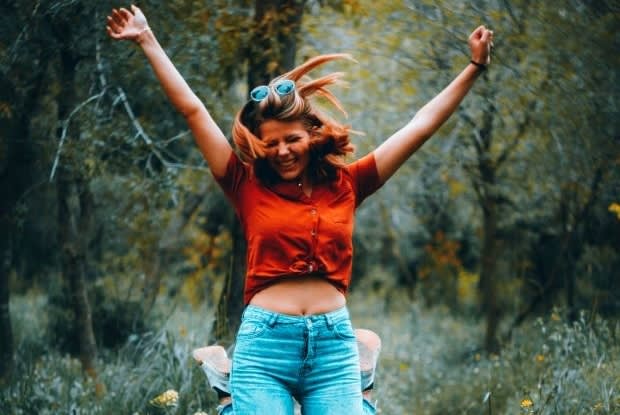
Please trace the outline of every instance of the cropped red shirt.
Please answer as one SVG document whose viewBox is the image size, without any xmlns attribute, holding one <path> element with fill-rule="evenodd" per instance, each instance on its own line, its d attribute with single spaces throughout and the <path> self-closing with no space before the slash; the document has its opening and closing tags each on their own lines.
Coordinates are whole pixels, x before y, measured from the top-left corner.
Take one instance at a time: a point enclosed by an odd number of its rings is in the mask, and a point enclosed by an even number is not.
<svg viewBox="0 0 620 415">
<path fill-rule="evenodd" d="M 261 290 L 283 278 L 313 274 L 323 276 L 341 292 L 346 293 L 351 277 L 353 248 L 352 241 L 355 208 L 368 196 L 377 190 L 382 184 L 379 178 L 373 152 L 339 170 L 336 180 L 322 184 L 314 185 L 311 196 L 307 196 L 297 182 L 282 181 L 272 185 L 265 185 L 256 178 L 251 167 L 243 162 L 233 153 L 228 163 L 225 176 L 215 178 L 233 204 L 242 226 L 247 243 L 246 274 L 243 303 L 248 304 L 253 296 Z"/>
</svg>

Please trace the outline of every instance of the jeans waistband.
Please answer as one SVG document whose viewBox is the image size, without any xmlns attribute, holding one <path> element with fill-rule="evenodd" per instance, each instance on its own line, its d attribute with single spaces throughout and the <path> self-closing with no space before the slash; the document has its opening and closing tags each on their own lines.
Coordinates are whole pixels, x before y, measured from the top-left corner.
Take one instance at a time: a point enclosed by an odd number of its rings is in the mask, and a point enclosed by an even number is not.
<svg viewBox="0 0 620 415">
<path fill-rule="evenodd" d="M 286 324 L 306 324 L 306 322 L 310 321 L 314 324 L 319 324 L 324 323 L 326 326 L 330 327 L 342 321 L 347 320 L 350 318 L 348 310 L 346 306 L 330 312 L 322 314 L 304 315 L 291 315 L 279 313 L 272 311 L 250 304 L 244 310 L 242 318 L 244 319 L 249 318 L 256 319 L 267 322 L 271 327 L 277 323 Z"/>
</svg>

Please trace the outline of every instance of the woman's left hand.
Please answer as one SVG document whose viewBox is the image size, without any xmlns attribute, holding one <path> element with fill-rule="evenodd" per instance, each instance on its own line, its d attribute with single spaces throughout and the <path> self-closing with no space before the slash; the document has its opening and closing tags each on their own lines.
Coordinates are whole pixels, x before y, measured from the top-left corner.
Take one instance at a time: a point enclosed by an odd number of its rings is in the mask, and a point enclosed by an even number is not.
<svg viewBox="0 0 620 415">
<path fill-rule="evenodd" d="M 132 4 L 131 11 L 124 8 L 117 9 L 113 9 L 111 16 L 107 16 L 107 32 L 110 37 L 117 40 L 132 40 L 138 42 L 140 39 L 141 34 L 145 33 L 149 28 L 146 18 L 140 9 Z"/>
<path fill-rule="evenodd" d="M 489 30 L 483 24 L 473 31 L 468 40 L 469 45 L 471 52 L 471 59 L 476 63 L 488 65 L 491 61 L 491 52 L 493 45 L 493 31 Z"/>
</svg>

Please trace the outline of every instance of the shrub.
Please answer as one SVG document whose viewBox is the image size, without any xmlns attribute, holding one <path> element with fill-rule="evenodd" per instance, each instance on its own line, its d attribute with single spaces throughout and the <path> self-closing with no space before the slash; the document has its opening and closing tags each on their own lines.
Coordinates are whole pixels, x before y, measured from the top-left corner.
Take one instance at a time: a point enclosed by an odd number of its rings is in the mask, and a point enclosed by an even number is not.
<svg viewBox="0 0 620 415">
<path fill-rule="evenodd" d="M 102 285 L 94 285 L 90 291 L 89 295 L 94 334 L 98 347 L 111 348 L 117 348 L 124 344 L 131 335 L 142 334 L 154 330 L 157 317 L 152 315 L 147 317 L 143 304 L 138 301 L 126 298 L 118 298 L 106 292 Z M 77 320 L 74 314 L 74 309 L 71 303 L 72 298 L 67 294 L 68 290 L 56 289 L 49 294 L 47 310 L 48 316 L 47 334 L 50 344 L 57 348 L 60 352 L 67 353 L 75 356 L 79 354 L 77 338 Z"/>
</svg>

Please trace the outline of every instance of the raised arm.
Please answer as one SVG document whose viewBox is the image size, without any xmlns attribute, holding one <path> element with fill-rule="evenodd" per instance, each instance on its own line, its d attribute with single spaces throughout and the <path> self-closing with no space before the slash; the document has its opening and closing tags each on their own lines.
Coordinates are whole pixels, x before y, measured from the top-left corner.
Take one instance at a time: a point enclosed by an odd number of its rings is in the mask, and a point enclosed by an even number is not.
<svg viewBox="0 0 620 415">
<path fill-rule="evenodd" d="M 430 101 L 421 108 L 410 122 L 380 145 L 374 152 L 379 177 L 383 183 L 389 179 L 406 160 L 431 137 L 456 109 L 462 100 L 471 88 L 484 66 L 490 63 L 490 54 L 493 37 L 493 32 L 480 25 L 469 37 L 469 44 L 472 55 L 472 61 L 478 64 L 470 63 L 449 85 Z"/>
<path fill-rule="evenodd" d="M 117 40 L 131 40 L 139 44 L 151 65 L 166 94 L 174 106 L 185 118 L 194 136 L 195 140 L 214 175 L 221 177 L 225 174 L 226 168 L 232 149 L 225 136 L 210 115 L 202 102 L 190 88 L 164 51 L 151 30 L 143 13 L 135 6 L 131 6 L 131 11 L 124 8 L 112 10 L 112 15 L 107 17 L 107 31 L 110 37 Z"/>
</svg>

